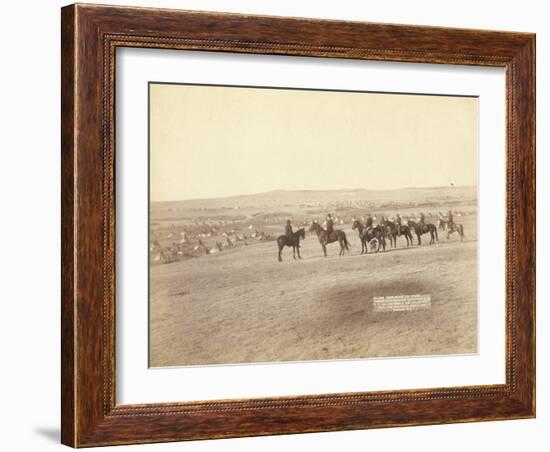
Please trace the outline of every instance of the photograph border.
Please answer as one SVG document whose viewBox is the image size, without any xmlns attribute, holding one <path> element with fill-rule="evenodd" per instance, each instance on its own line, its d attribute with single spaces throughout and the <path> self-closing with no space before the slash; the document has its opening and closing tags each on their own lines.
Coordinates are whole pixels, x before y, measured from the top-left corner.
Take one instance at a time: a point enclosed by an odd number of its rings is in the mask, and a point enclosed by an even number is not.
<svg viewBox="0 0 550 452">
<path fill-rule="evenodd" d="M 61 371 L 61 443 L 75 447 L 358 429 L 382 427 L 525 418 L 535 417 L 535 34 L 505 32 L 201 12 L 76 4 L 62 8 L 61 35 L 62 110 L 61 153 L 62 192 Z M 499 385 L 315 395 L 308 396 L 134 405 L 116 405 L 115 391 L 115 56 L 117 47 L 135 47 L 410 62 L 502 67 L 506 70 L 506 384 Z"/>
<path fill-rule="evenodd" d="M 211 87 L 220 88 L 272 90 L 281 91 L 292 91 L 360 94 L 376 94 L 406 96 L 444 97 L 453 98 L 466 98 L 479 100 L 480 95 L 472 94 L 456 94 L 390 91 L 338 89 L 334 88 L 310 88 L 283 86 L 257 85 L 242 85 L 209 83 L 175 82 L 151 80 L 147 84 L 147 186 L 147 200 L 148 206 L 147 215 L 147 232 L 148 236 L 146 245 L 147 253 L 147 276 L 148 282 L 147 305 L 148 338 L 147 363 L 150 368 L 176 367 L 180 368 L 202 366 L 194 364 L 178 364 L 166 366 L 151 366 L 151 257 L 149 251 L 151 247 L 151 141 L 151 85 L 157 85 L 192 87 Z M 204 364 L 208 366 L 255 364 L 286 363 L 300 362 L 303 360 L 275 361 L 259 361 Z M 476 351 L 462 353 L 440 354 L 446 356 L 479 354 L 479 343 L 476 342 Z M 362 359 L 369 359 L 369 357 L 359 357 L 355 358 L 335 358 L 330 361 Z M 479 334 L 479 312 L 476 316 L 476 334 Z M 479 149 L 476 155 L 476 164 L 479 165 Z M 421 354 L 413 356 L 440 356 L 438 355 L 425 355 Z M 390 356 L 387 358 L 401 358 L 404 356 Z M 475 304 L 477 309 L 480 300 L 476 300 Z M 479 197 L 479 188 L 476 186 L 476 193 Z M 322 360 L 314 359 L 310 360 L 305 359 L 309 362 Z M 479 198 L 475 201 L 478 208 Z M 476 143 L 479 143 L 479 137 L 476 137 Z M 476 229 L 479 226 L 476 221 Z"/>
</svg>

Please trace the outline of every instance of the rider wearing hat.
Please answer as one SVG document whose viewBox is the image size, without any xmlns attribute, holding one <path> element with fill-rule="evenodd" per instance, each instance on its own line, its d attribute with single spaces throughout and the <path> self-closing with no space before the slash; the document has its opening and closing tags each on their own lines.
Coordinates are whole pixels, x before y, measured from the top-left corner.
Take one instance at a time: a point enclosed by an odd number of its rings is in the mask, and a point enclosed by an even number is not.
<svg viewBox="0 0 550 452">
<path fill-rule="evenodd" d="M 289 240 L 293 240 L 294 238 L 293 227 L 292 229 L 291 220 L 289 219 L 287 219 L 285 227 L 285 234 Z"/>
<path fill-rule="evenodd" d="M 419 223 L 422 227 L 423 226 L 425 225 L 425 217 L 424 213 L 421 212 L 420 214 L 420 218 Z"/>
<path fill-rule="evenodd" d="M 327 215 L 326 224 L 326 230 L 328 235 L 332 234 L 334 230 L 334 224 L 333 219 L 331 214 L 330 213 Z"/>
<path fill-rule="evenodd" d="M 396 214 L 395 223 L 400 226 L 402 225 L 402 219 L 399 213 Z"/>
<path fill-rule="evenodd" d="M 366 228 L 368 229 L 372 229 L 373 225 L 373 218 L 369 212 L 367 215 L 366 224 Z"/>
<path fill-rule="evenodd" d="M 453 219 L 453 214 L 451 210 L 449 210 L 448 213 L 448 226 L 449 228 L 454 224 Z"/>
</svg>

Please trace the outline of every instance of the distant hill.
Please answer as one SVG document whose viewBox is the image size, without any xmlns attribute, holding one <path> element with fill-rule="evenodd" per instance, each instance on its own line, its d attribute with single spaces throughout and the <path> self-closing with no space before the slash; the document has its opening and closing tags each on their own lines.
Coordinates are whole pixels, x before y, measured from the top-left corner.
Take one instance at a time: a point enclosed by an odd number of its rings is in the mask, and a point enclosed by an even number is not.
<svg viewBox="0 0 550 452">
<path fill-rule="evenodd" d="M 352 205 L 366 202 L 379 203 L 412 203 L 456 201 L 473 202 L 477 201 L 477 188 L 472 186 L 448 187 L 408 188 L 385 190 L 353 189 L 329 190 L 276 190 L 262 193 L 219 198 L 161 202 L 152 202 L 152 209 L 157 211 L 176 210 L 205 210 L 228 209 L 259 208 L 298 207 L 304 208 L 325 205 Z"/>
</svg>

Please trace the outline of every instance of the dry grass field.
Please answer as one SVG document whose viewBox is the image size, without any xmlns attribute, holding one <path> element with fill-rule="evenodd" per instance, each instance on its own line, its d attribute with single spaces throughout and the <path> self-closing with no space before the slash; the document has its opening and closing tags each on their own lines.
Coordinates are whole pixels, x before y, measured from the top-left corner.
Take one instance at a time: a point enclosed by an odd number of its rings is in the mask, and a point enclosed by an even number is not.
<svg viewBox="0 0 550 452">
<path fill-rule="evenodd" d="M 175 205 L 153 206 L 151 220 L 151 238 L 163 246 L 174 237 L 186 237 L 174 258 L 161 263 L 152 252 L 150 275 L 150 366 L 167 366 L 339 359 L 473 353 L 477 351 L 477 251 L 475 189 L 467 190 L 399 193 L 399 204 L 386 206 L 387 198 L 397 198 L 397 193 L 380 194 L 367 209 L 356 200 L 340 200 L 338 192 L 335 200 L 289 201 L 244 200 L 240 207 L 229 210 L 221 205 L 238 204 L 234 199 L 224 202 L 212 201 L 210 211 L 201 210 L 192 202 L 184 202 L 179 210 Z M 361 247 L 356 231 L 351 231 L 351 217 L 371 208 L 406 215 L 412 212 L 448 210 L 447 206 L 463 213 L 456 221 L 464 224 L 465 234 L 463 243 L 455 233 L 449 240 L 441 230 L 438 243 L 428 246 L 428 236 L 424 234 L 422 244 L 406 248 L 405 238 L 398 239 L 398 247 L 374 254 L 360 255 Z M 301 248 L 302 260 L 293 260 L 291 248 L 285 248 L 282 264 L 277 261 L 277 246 L 274 240 L 253 238 L 251 231 L 267 231 L 270 238 L 282 234 L 285 228 L 281 220 L 290 214 L 296 229 L 327 211 L 338 214 L 341 222 L 335 228 L 345 230 L 352 247 L 344 257 L 338 257 L 338 244 L 328 244 L 329 257 L 324 258 L 316 235 L 308 232 Z M 431 309 L 406 312 L 373 312 L 373 296 L 430 294 Z M 231 234 L 240 241 L 233 246 L 206 253 L 187 245 L 197 243 L 198 228 L 201 229 L 205 249 L 215 248 L 214 243 Z M 214 225 L 205 233 L 205 224 Z"/>
</svg>

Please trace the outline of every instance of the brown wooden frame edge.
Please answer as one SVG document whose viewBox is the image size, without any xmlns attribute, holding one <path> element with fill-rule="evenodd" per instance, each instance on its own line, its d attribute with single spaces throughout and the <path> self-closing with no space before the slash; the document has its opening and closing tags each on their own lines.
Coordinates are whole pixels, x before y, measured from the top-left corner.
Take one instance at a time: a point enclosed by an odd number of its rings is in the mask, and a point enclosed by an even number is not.
<svg viewBox="0 0 550 452">
<path fill-rule="evenodd" d="M 62 443 L 75 447 L 326 431 L 383 427 L 524 418 L 535 417 L 535 34 L 290 18 L 77 4 L 62 8 L 62 110 L 61 156 L 62 188 L 62 287 L 61 334 Z M 506 384 L 502 385 L 203 402 L 119 406 L 115 404 L 114 207 L 115 186 L 114 159 L 114 73 L 116 48 L 126 46 L 433 63 L 506 67 L 507 146 L 506 340 Z"/>
</svg>

